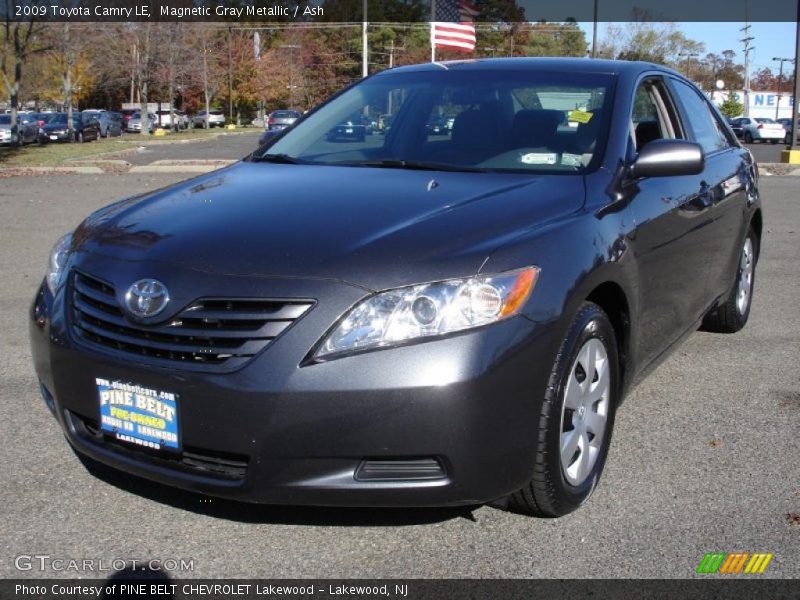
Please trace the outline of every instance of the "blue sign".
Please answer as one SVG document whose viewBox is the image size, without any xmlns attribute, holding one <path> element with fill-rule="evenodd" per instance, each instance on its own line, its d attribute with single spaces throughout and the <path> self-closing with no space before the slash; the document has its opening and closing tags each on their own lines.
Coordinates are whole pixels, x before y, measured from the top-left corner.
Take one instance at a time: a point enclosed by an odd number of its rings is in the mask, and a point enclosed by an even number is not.
<svg viewBox="0 0 800 600">
<path fill-rule="evenodd" d="M 180 448 L 177 407 L 177 394 L 153 389 L 135 384 L 96 378 L 101 420 L 101 429 L 111 434 L 120 441 L 155 450 L 168 449 L 176 450 Z"/>
</svg>

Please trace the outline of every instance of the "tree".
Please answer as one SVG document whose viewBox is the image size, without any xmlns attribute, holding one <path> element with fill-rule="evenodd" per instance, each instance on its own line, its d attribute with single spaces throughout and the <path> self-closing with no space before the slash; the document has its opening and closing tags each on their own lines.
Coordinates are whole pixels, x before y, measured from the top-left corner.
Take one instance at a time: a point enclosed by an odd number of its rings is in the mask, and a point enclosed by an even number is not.
<svg viewBox="0 0 800 600">
<path fill-rule="evenodd" d="M 580 29 L 574 19 L 563 23 L 547 23 L 543 22 L 535 23 L 530 26 L 526 48 L 526 55 L 533 56 L 565 56 L 582 57 L 586 55 L 587 45 L 584 32 Z"/>
<path fill-rule="evenodd" d="M 13 9 L 11 2 L 5 2 L 5 19 L 2 31 L 2 44 L 0 48 L 0 66 L 4 87 L 9 98 L 11 107 L 11 135 L 12 143 L 16 144 L 18 139 L 18 121 L 17 116 L 19 105 L 19 95 L 24 65 L 31 56 L 46 50 L 46 46 L 40 44 L 38 38 L 43 29 L 43 24 L 36 21 L 31 16 L 25 20 L 12 21 Z"/>
<path fill-rule="evenodd" d="M 727 97 L 719 107 L 721 112 L 726 116 L 730 118 L 734 118 L 739 116 L 743 113 L 744 105 L 738 101 L 734 94 L 729 94 Z"/>
<path fill-rule="evenodd" d="M 743 76 L 744 70 L 743 66 L 735 62 L 736 53 L 731 50 L 726 50 L 720 54 L 708 53 L 701 62 L 698 71 L 694 78 L 701 86 L 705 90 L 710 91 L 715 89 L 717 80 L 722 80 L 727 89 L 741 89 L 743 86 Z"/>
<path fill-rule="evenodd" d="M 644 20 L 630 21 L 624 28 L 612 23 L 607 27 L 604 40 L 600 43 L 598 55 L 604 58 L 615 58 L 625 60 L 637 60 L 658 63 L 677 68 L 681 67 L 682 55 L 703 53 L 704 44 L 686 37 L 674 23 L 657 23 Z"/>
</svg>

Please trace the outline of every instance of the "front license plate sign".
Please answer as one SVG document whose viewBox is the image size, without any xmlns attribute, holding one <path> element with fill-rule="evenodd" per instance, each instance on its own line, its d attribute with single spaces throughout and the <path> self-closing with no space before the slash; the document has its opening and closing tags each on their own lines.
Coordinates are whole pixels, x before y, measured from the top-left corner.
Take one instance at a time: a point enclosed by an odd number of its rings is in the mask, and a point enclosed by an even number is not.
<svg viewBox="0 0 800 600">
<path fill-rule="evenodd" d="M 131 383 L 95 378 L 101 415 L 101 429 L 113 435 L 117 440 L 156 450 L 179 450 L 180 446 L 177 407 L 178 395 L 162 390 L 157 390 Z"/>
</svg>

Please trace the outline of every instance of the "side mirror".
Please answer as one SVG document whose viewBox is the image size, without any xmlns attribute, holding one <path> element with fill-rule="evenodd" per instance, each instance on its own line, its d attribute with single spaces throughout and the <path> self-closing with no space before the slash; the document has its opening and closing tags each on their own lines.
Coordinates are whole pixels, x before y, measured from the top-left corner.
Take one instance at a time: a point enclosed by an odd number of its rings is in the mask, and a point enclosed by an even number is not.
<svg viewBox="0 0 800 600">
<path fill-rule="evenodd" d="M 705 164 L 703 151 L 699 144 L 677 139 L 657 139 L 646 144 L 639 153 L 637 159 L 629 168 L 629 176 L 633 178 L 677 176 L 698 174 L 702 172 Z"/>
</svg>

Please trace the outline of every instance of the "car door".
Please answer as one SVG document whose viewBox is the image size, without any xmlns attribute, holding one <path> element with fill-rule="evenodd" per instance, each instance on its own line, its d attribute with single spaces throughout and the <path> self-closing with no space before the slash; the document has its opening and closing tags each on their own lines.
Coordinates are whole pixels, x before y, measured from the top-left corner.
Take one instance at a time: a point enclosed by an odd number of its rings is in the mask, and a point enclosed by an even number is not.
<svg viewBox="0 0 800 600">
<path fill-rule="evenodd" d="M 19 122 L 19 133 L 20 143 L 23 144 L 35 141 L 37 136 L 38 126 L 36 122 L 29 115 L 25 114 L 26 115 L 20 115 Z"/>
<path fill-rule="evenodd" d="M 643 178 L 636 180 L 630 207 L 636 222 L 635 252 L 639 270 L 639 354 L 642 366 L 646 366 L 696 323 L 706 309 L 708 266 L 707 255 L 712 246 L 708 238 L 712 217 L 711 199 L 701 174 L 671 177 Z M 653 140 L 667 138 L 686 138 L 685 129 L 663 78 L 658 76 L 644 79 L 636 91 L 631 119 L 628 164 L 632 163 L 640 150 Z"/>
<path fill-rule="evenodd" d="M 709 229 L 712 248 L 705 259 L 709 265 L 709 302 L 729 293 L 735 277 L 739 259 L 739 254 L 746 230 L 744 216 L 755 201 L 755 178 L 748 152 L 730 138 L 721 122 L 721 117 L 704 96 L 693 86 L 676 78 L 671 78 L 669 82 L 692 140 L 703 146 L 706 164 L 703 176 L 703 183 L 712 199 L 713 221 Z"/>
<path fill-rule="evenodd" d="M 731 128 L 737 138 L 743 138 L 742 120 L 741 118 L 737 118 L 730 120 Z"/>
</svg>

